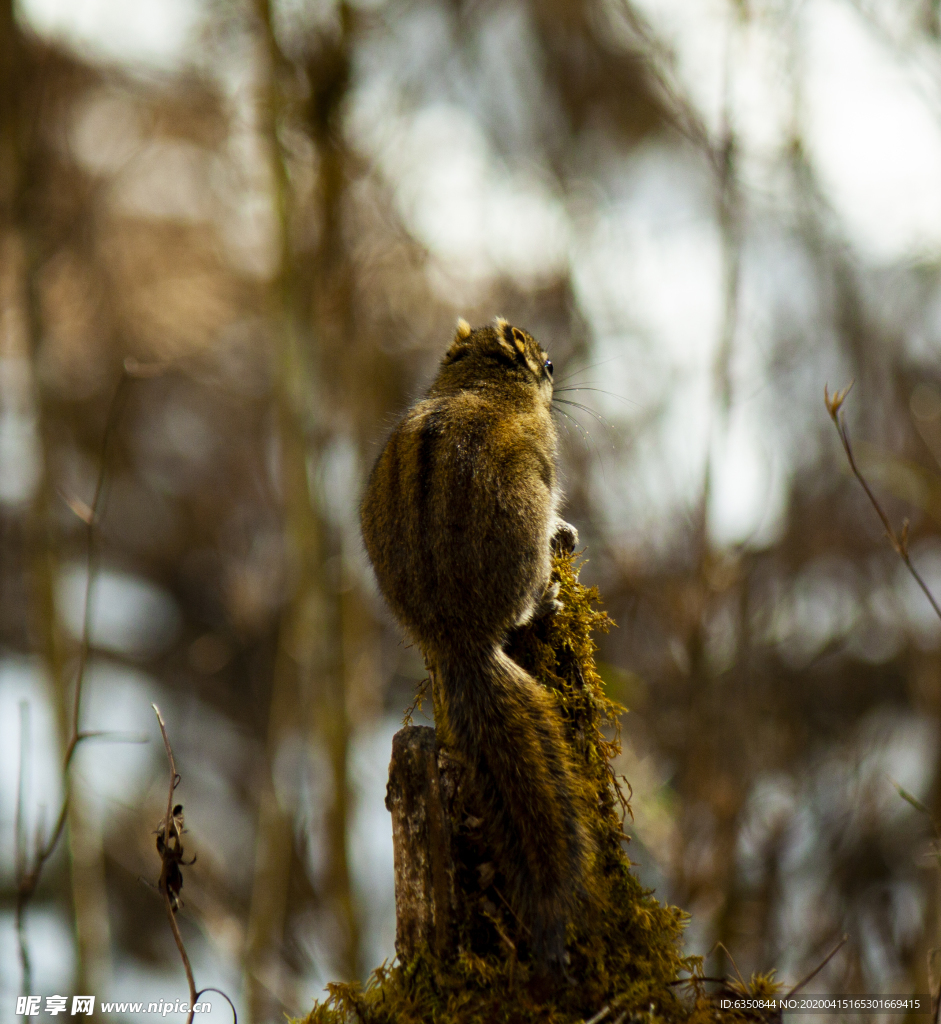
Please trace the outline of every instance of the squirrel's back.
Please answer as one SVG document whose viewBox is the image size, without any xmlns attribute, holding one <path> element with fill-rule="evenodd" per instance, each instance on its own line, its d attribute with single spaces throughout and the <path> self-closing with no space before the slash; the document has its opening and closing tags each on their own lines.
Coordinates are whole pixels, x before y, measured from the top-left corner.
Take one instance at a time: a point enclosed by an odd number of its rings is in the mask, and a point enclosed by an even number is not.
<svg viewBox="0 0 941 1024">
<path fill-rule="evenodd" d="M 494 325 L 472 331 L 463 321 L 427 396 L 412 407 L 392 433 L 372 472 L 362 507 L 363 536 L 380 588 L 396 615 L 418 641 L 440 684 L 441 733 L 473 770 L 490 841 L 505 879 L 507 898 L 528 931 L 535 955 L 544 962 L 562 959 L 565 930 L 582 888 L 588 845 L 578 779 L 560 716 L 551 695 L 501 650 L 508 631 L 557 605 L 551 580 L 551 544 L 559 533 L 572 540 L 575 531 L 557 518 L 556 437 L 551 415 L 552 365 L 534 338 L 499 319 Z"/>
</svg>

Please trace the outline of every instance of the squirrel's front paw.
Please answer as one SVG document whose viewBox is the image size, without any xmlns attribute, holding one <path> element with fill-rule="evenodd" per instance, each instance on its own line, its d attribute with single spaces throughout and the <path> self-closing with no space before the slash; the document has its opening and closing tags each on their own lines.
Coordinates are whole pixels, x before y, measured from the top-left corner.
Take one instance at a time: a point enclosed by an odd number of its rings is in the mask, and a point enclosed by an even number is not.
<svg viewBox="0 0 941 1024">
<path fill-rule="evenodd" d="M 565 521 L 559 520 L 556 526 L 555 532 L 552 538 L 552 545 L 555 550 L 561 553 L 571 554 L 574 550 L 578 542 L 578 532 L 576 528 Z"/>
<path fill-rule="evenodd" d="M 537 620 L 547 615 L 556 613 L 562 610 L 564 606 L 558 597 L 560 590 L 560 584 L 557 582 L 552 582 L 547 586 L 533 616 L 533 620 Z"/>
</svg>

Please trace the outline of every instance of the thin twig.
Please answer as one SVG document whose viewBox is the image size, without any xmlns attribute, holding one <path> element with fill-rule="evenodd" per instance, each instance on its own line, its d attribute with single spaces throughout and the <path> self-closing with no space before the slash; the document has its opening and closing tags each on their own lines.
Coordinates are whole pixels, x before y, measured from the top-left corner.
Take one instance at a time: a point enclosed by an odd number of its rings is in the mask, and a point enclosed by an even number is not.
<svg viewBox="0 0 941 1024">
<path fill-rule="evenodd" d="M 107 477 L 109 444 L 120 414 L 130 378 L 127 368 L 122 367 L 122 372 L 114 391 L 107 413 L 103 436 L 99 471 L 89 516 L 86 520 L 86 584 L 82 634 L 72 713 L 71 739 L 65 755 L 65 771 L 69 767 L 76 747 L 81 738 L 79 723 L 81 693 L 90 651 L 95 582 L 97 565 L 96 529 L 102 513 Z"/>
<path fill-rule="evenodd" d="M 62 773 L 64 794 L 53 830 L 44 842 L 37 836 L 32 862 L 27 870 L 24 858 L 17 873 L 16 917 L 20 946 L 21 973 L 24 980 L 23 992 L 29 993 L 30 965 L 24 938 L 26 908 L 36 890 L 45 864 L 54 852 L 63 833 L 70 801 L 69 771 L 77 745 L 91 734 L 79 730 L 81 698 L 91 644 L 93 586 L 96 573 L 96 529 L 103 506 L 107 476 L 109 444 L 121 411 L 129 379 L 137 374 L 135 366 L 124 365 L 108 408 L 102 442 L 99 470 L 91 507 L 73 501 L 67 503 L 86 524 L 86 578 L 85 601 L 78 667 L 76 672 L 69 738 L 64 755 Z"/>
<path fill-rule="evenodd" d="M 611 1006 L 609 1005 L 604 1007 L 589 1020 L 585 1021 L 584 1024 L 599 1024 L 611 1011 Z"/>
<path fill-rule="evenodd" d="M 729 959 L 735 971 L 744 992 L 748 993 L 748 987 L 742 976 L 732 955 L 723 942 L 717 941 L 713 950 L 721 948 Z"/>
<path fill-rule="evenodd" d="M 889 776 L 889 780 L 897 791 L 900 797 L 929 819 L 937 840 L 941 841 L 941 829 L 936 819 L 930 810 L 916 797 Z"/>
<path fill-rule="evenodd" d="M 21 990 L 24 994 L 31 995 L 31 963 L 25 929 L 25 917 L 26 901 L 20 884 L 26 873 L 27 851 L 27 842 L 25 832 L 24 810 L 26 797 L 26 778 L 30 729 L 29 728 L 29 704 L 23 700 L 20 705 L 20 732 L 19 769 L 15 818 L 15 874 L 17 881 L 17 897 L 15 907 L 15 923 L 21 968 Z"/>
<path fill-rule="evenodd" d="M 804 978 L 793 987 L 782 999 L 788 999 L 799 991 L 823 970 L 823 969 L 843 946 L 848 940 L 848 935 L 844 934 L 839 942 L 824 959 L 821 963 Z"/>
<path fill-rule="evenodd" d="M 925 582 L 911 561 L 908 549 L 908 519 L 904 520 L 901 532 L 896 533 L 887 515 L 856 464 L 844 418 L 841 412 L 841 407 L 853 384 L 830 396 L 826 385 L 824 390 L 826 406 L 840 436 L 851 470 L 861 485 L 882 522 L 889 541 L 929 601 L 936 615 L 941 619 L 941 609 Z"/>
<path fill-rule="evenodd" d="M 197 992 L 197 1001 L 205 992 L 214 992 L 223 996 L 231 1008 L 233 1014 L 234 1024 L 238 1024 L 237 1011 L 230 997 L 223 991 L 215 987 L 205 987 Z"/>
<path fill-rule="evenodd" d="M 413 700 L 406 710 L 403 720 L 403 726 L 411 726 L 413 717 L 415 713 L 423 713 L 423 702 L 431 683 L 430 677 L 426 677 L 419 683 L 417 691 Z"/>
<path fill-rule="evenodd" d="M 119 743 L 140 744 L 145 744 L 149 742 L 149 738 L 145 734 L 132 732 L 123 732 L 112 730 L 86 730 L 79 733 L 78 737 L 80 741 L 93 739 Z"/>
<path fill-rule="evenodd" d="M 171 831 L 175 840 L 175 845 L 178 850 L 180 843 L 179 832 L 174 822 L 173 795 L 180 780 L 164 721 L 157 705 L 151 703 L 158 721 L 170 767 L 170 779 L 166 815 L 163 822 L 163 848 L 161 873 L 159 887 L 164 899 L 165 908 L 172 932 L 185 969 L 190 995 L 190 1007 L 186 1024 L 192 1024 L 198 995 L 190 961 L 176 920 L 176 916 L 166 876 L 171 863 Z"/>
<path fill-rule="evenodd" d="M 941 1021 L 941 986 L 939 986 L 939 990 L 935 1005 L 935 1009 L 933 1017 L 934 1021 L 934 1024 L 939 1024 Z M 930 986 L 930 959 L 929 961 L 929 988 Z"/>
</svg>

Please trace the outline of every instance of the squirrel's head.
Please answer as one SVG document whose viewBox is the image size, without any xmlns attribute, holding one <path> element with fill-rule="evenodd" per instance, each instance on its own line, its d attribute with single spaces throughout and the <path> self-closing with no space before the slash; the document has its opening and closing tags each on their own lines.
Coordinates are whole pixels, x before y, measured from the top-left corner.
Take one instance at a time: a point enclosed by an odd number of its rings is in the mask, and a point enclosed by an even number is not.
<svg viewBox="0 0 941 1024">
<path fill-rule="evenodd" d="M 546 353 L 535 339 L 527 332 L 510 324 L 501 317 L 497 317 L 492 324 L 474 329 L 463 319 L 458 320 L 454 339 L 443 360 L 438 380 L 462 388 L 485 384 L 499 386 L 503 384 L 515 391 L 522 387 L 532 389 L 548 405 L 552 399 L 553 366 Z"/>
</svg>

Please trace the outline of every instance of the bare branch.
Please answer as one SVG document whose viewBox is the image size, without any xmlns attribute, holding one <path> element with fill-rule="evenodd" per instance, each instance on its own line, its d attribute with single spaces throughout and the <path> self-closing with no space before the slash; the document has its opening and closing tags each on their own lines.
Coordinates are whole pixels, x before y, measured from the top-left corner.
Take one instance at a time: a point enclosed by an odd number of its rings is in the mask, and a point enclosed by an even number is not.
<svg viewBox="0 0 941 1024">
<path fill-rule="evenodd" d="M 86 525 L 86 581 L 84 614 L 79 659 L 75 682 L 70 734 L 64 756 L 62 769 L 64 793 L 55 825 L 47 839 L 37 841 L 30 867 L 24 854 L 17 866 L 16 919 L 24 993 L 30 992 L 31 976 L 28 950 L 25 940 L 25 916 L 27 907 L 38 885 L 44 866 L 55 850 L 62 835 L 67 817 L 70 797 L 69 771 L 75 751 L 79 743 L 93 734 L 79 729 L 82 690 L 91 643 L 91 623 L 94 579 L 96 574 L 96 529 L 103 506 L 107 477 L 109 445 L 121 412 L 130 376 L 130 370 L 124 366 L 109 405 L 102 441 L 98 475 L 91 507 L 77 499 L 65 499 L 70 508 Z"/>
<path fill-rule="evenodd" d="M 228 1003 L 232 1011 L 234 1024 L 238 1024 L 237 1011 L 230 997 L 223 991 L 215 987 L 205 987 L 197 992 L 197 999 L 201 998 L 202 995 L 207 992 L 214 992 L 222 996 Z"/>
<path fill-rule="evenodd" d="M 921 576 L 911 561 L 908 548 L 908 519 L 904 521 L 900 532 L 896 532 L 884 510 L 858 467 L 854 456 L 844 418 L 841 411 L 843 403 L 853 385 L 852 382 L 849 386 L 831 396 L 826 385 L 824 391 L 825 403 L 829 414 L 840 436 L 851 470 L 861 485 L 882 522 L 888 538 L 893 547 L 927 598 L 937 616 L 941 621 L 941 608 Z"/>
<path fill-rule="evenodd" d="M 182 884 L 181 868 L 195 863 L 195 855 L 190 861 L 185 861 L 182 838 L 184 832 L 182 804 L 173 804 L 174 792 L 181 781 L 164 721 L 157 705 L 152 703 L 158 721 L 170 768 L 170 777 L 166 813 L 158 829 L 157 847 L 162 863 L 158 887 L 163 897 L 168 920 L 186 973 L 190 997 L 187 1024 L 192 1024 L 196 1004 L 205 992 L 216 992 L 225 998 L 233 1012 L 234 1024 L 238 1024 L 237 1012 L 233 1003 L 226 993 L 216 987 L 206 987 L 197 991 L 191 964 L 175 917 L 181 904 L 179 894 Z"/>
<path fill-rule="evenodd" d="M 192 1024 L 198 995 L 190 961 L 176 919 L 177 903 L 175 878 L 182 862 L 182 805 L 173 806 L 173 795 L 181 779 L 177 771 L 171 745 L 161 713 L 156 704 L 152 704 L 158 721 L 170 767 L 170 779 L 166 814 L 161 825 L 162 831 L 157 844 L 162 860 L 159 888 L 163 896 L 167 916 L 185 971 L 189 988 L 190 1004 L 187 1024 Z"/>
<path fill-rule="evenodd" d="M 86 584 L 82 634 L 72 713 L 72 726 L 71 739 L 65 754 L 64 772 L 68 770 L 76 747 L 81 738 L 79 722 L 81 693 L 90 650 L 94 591 L 97 563 L 96 528 L 101 516 L 107 479 L 108 455 L 111 438 L 122 410 L 130 377 L 126 368 L 122 368 L 122 372 L 114 391 L 108 411 L 103 435 L 99 471 L 89 516 L 86 520 Z"/>
<path fill-rule="evenodd" d="M 15 923 L 21 967 L 21 991 L 25 994 L 30 994 L 32 985 L 31 972 L 31 964 L 25 930 L 26 893 L 23 883 L 26 873 L 27 854 L 24 813 L 29 737 L 29 704 L 23 700 L 19 705 L 20 711 L 19 768 L 15 817 L 15 875 L 17 883 L 17 897 L 15 907 Z"/>
<path fill-rule="evenodd" d="M 839 942 L 824 959 L 821 963 L 804 978 L 793 987 L 783 998 L 788 999 L 795 994 L 820 973 L 823 969 L 843 946 L 848 940 L 848 935 L 844 934 Z"/>
<path fill-rule="evenodd" d="M 933 1017 L 934 1024 L 941 1024 L 941 987 L 939 987 L 938 995 L 936 998 Z M 930 953 L 929 955 L 929 972 L 930 970 Z"/>
</svg>

